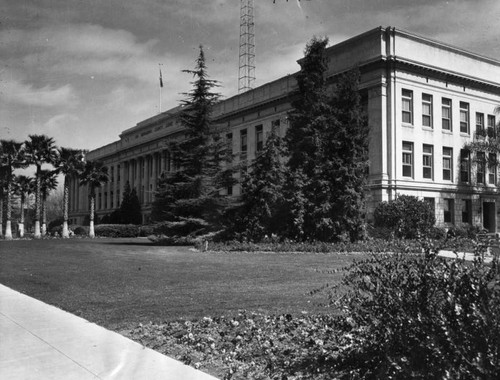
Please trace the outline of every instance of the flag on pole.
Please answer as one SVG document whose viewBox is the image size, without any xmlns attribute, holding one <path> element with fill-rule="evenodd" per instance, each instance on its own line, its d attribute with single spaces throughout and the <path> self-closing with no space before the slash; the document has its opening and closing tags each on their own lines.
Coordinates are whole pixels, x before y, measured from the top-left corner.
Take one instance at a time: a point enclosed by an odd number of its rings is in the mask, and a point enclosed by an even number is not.
<svg viewBox="0 0 500 380">
<path fill-rule="evenodd" d="M 162 75 L 161 68 L 159 69 L 160 77 L 159 75 L 160 88 L 163 88 L 163 84 Z"/>
</svg>

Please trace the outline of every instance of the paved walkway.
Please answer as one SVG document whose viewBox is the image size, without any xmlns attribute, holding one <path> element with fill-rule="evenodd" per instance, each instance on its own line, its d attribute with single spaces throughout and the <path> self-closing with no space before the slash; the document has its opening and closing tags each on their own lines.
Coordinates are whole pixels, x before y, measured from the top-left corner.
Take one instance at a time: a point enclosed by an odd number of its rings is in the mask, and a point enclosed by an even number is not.
<svg viewBox="0 0 500 380">
<path fill-rule="evenodd" d="M 140 380 L 144 379 L 151 380 L 157 379 L 174 380 L 216 380 L 215 378 L 150 349 L 144 347 L 122 336 L 76 316 L 15 291 L 0 284 L 0 379 L 16 380 L 99 379 Z"/>
</svg>

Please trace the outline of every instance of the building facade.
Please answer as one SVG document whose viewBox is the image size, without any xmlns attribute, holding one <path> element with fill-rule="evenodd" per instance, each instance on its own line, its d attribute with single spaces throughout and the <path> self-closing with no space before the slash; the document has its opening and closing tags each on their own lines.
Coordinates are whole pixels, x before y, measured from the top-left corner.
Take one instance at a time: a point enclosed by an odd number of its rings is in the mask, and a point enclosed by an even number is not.
<svg viewBox="0 0 500 380">
<path fill-rule="evenodd" d="M 378 202 L 395 199 L 398 194 L 414 195 L 433 204 L 438 226 L 482 226 L 490 231 L 497 231 L 500 210 L 498 184 L 498 167 L 494 163 L 494 153 L 483 152 L 473 153 L 466 149 L 467 143 L 496 134 L 499 115 L 495 114 L 495 108 L 500 105 L 500 62 L 492 59 L 390 27 L 379 27 L 328 48 L 328 76 L 332 78 L 353 68 L 359 68 L 361 75 L 360 90 L 370 126 L 368 208 L 372 211 Z M 148 220 L 158 178 L 162 172 L 175 170 L 168 148 L 170 141 L 184 137 L 178 118 L 180 108 L 175 108 L 138 123 L 135 127 L 123 131 L 118 141 L 89 152 L 86 159 L 103 161 L 109 170 L 111 181 L 97 191 L 96 208 L 99 217 L 109 214 L 118 207 L 126 182 L 136 189 L 142 205 L 144 222 Z M 252 160 L 263 146 L 267 134 L 274 125 L 283 137 L 288 127 L 287 116 L 297 86 L 294 74 L 263 85 L 252 90 L 221 101 L 216 105 L 213 115 L 216 121 L 227 128 L 226 134 L 237 160 Z M 89 210 L 87 191 L 74 180 L 70 195 L 70 217 L 74 223 L 81 223 Z M 228 195 L 239 195 L 239 185 L 227 190 Z"/>
</svg>

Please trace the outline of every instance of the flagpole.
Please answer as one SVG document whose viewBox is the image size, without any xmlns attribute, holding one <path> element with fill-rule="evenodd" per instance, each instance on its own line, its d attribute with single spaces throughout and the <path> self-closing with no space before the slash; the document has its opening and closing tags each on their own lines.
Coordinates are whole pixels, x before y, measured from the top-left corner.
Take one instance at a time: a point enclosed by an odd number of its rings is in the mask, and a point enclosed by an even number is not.
<svg viewBox="0 0 500 380">
<path fill-rule="evenodd" d="M 163 112 L 162 111 L 162 92 L 163 84 L 161 68 L 162 64 L 160 62 L 159 64 L 159 75 L 160 73 L 159 80 L 159 113 Z"/>
</svg>

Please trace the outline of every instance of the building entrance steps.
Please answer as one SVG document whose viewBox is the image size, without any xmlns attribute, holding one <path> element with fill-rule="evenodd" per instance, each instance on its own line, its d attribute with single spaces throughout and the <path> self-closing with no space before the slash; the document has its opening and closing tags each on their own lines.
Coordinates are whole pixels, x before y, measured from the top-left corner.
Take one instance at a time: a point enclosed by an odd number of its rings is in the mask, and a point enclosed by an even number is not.
<svg viewBox="0 0 500 380">
<path fill-rule="evenodd" d="M 88 379 L 151 380 L 216 380 L 216 378 L 183 364 L 120 335 L 81 318 L 18 292 L 0 284 L 0 379 L 19 380 L 69 379 L 84 380 Z"/>
</svg>

